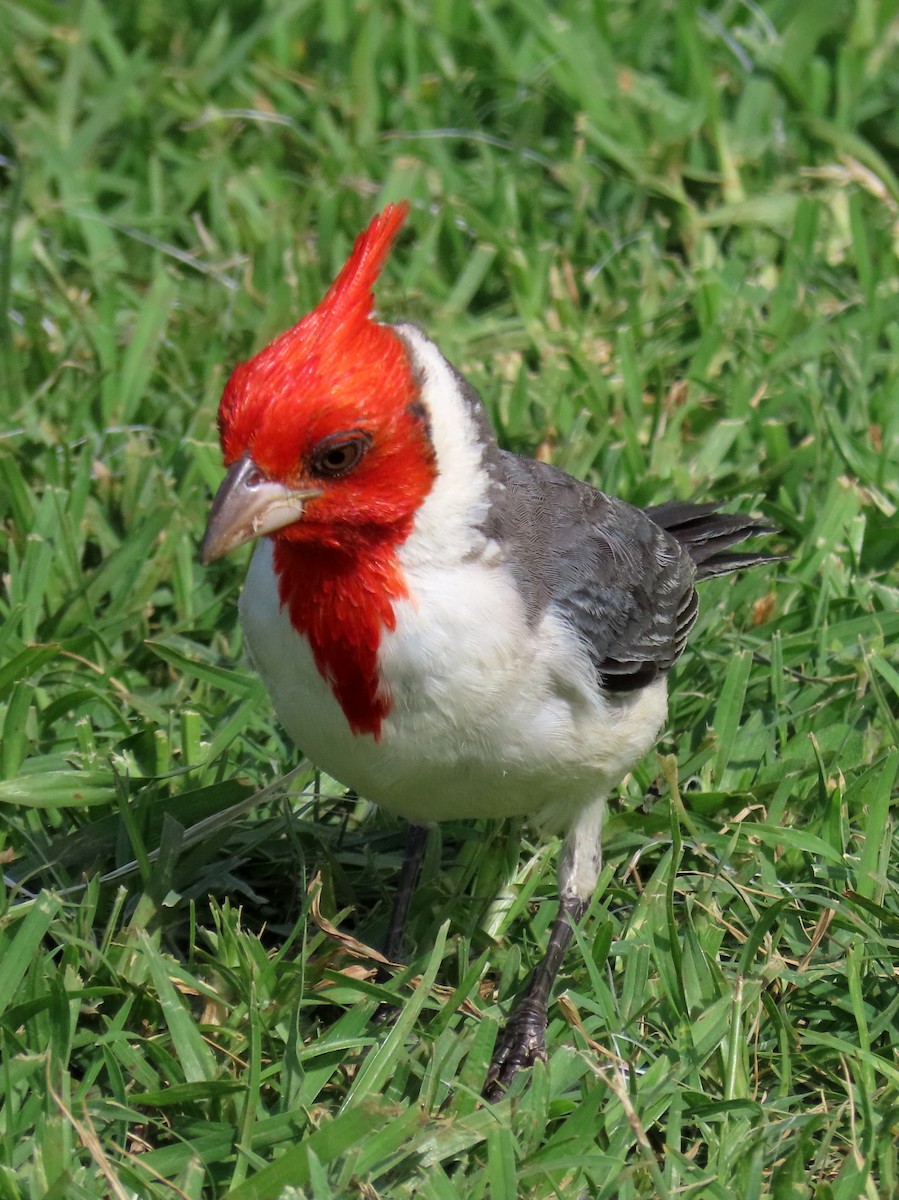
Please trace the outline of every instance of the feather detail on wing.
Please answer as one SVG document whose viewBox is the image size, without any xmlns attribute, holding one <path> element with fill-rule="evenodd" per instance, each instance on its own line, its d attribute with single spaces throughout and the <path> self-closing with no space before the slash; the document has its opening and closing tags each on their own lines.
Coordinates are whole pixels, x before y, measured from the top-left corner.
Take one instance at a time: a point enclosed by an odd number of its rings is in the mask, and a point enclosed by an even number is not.
<svg viewBox="0 0 899 1200">
<path fill-rule="evenodd" d="M 589 653 L 601 687 L 610 692 L 627 692 L 643 687 L 671 667 L 683 651 L 699 610 L 695 581 L 770 560 L 773 556 L 757 553 L 725 553 L 726 549 L 748 537 L 773 531 L 764 521 L 738 514 L 719 514 L 714 505 L 666 504 L 645 512 L 604 494 L 548 465 L 488 448 L 486 464 L 495 481 L 494 501 L 484 531 L 504 547 L 532 624 L 551 606 L 573 625 Z"/>
</svg>

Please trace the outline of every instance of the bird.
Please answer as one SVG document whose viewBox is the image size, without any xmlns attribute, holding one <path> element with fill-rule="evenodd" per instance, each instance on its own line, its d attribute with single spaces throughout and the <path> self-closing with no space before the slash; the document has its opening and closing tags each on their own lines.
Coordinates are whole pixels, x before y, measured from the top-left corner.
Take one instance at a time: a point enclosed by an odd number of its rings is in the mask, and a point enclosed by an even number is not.
<svg viewBox="0 0 899 1200">
<path fill-rule="evenodd" d="M 220 400 L 218 427 L 226 473 L 213 501 L 200 553 L 205 565 L 250 541 L 256 543 L 238 605 L 246 644 L 286 733 L 313 763 L 359 795 L 410 823 L 386 950 L 392 960 L 402 952 L 402 933 L 430 826 L 449 819 L 524 817 L 539 833 L 560 834 L 559 906 L 544 956 L 526 983 L 498 1037 L 483 1093 L 489 1101 L 503 1098 L 517 1072 L 544 1057 L 548 1002 L 574 927 L 584 916 L 600 873 L 603 818 L 609 794 L 656 743 L 666 722 L 668 673 L 683 652 L 698 612 L 697 582 L 779 558 L 737 544 L 775 530 L 765 519 L 675 500 L 643 511 L 547 464 L 501 449 L 479 395 L 417 325 L 375 320 L 374 287 L 410 206 L 390 203 L 371 220 L 319 305 L 232 372 Z"/>
</svg>

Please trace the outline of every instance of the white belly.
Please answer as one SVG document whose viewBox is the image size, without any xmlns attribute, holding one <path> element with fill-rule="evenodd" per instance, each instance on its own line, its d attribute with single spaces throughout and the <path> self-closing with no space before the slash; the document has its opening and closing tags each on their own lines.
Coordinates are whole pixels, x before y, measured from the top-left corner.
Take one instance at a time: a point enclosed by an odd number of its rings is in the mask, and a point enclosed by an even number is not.
<svg viewBox="0 0 899 1200">
<path fill-rule="evenodd" d="M 548 615 L 536 632 L 527 629 L 517 593 L 503 570 L 478 563 L 406 574 L 411 598 L 396 605 L 396 629 L 383 635 L 378 669 L 393 702 L 379 736 L 353 734 L 330 688 L 317 671 L 307 639 L 297 634 L 279 605 L 270 544 L 266 538 L 256 549 L 239 606 L 249 649 L 286 731 L 309 758 L 328 774 L 389 811 L 417 821 L 522 815 L 549 827 L 564 827 L 579 808 L 606 794 L 654 743 L 666 717 L 666 686 L 663 678 L 636 694 L 605 698 L 596 693 L 592 665 L 558 620 Z"/>
</svg>

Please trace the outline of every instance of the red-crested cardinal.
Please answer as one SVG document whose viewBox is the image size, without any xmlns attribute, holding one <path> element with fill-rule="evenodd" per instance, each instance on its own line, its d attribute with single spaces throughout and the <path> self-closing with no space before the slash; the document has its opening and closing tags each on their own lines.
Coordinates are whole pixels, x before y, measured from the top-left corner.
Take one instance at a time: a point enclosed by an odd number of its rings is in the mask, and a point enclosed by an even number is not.
<svg viewBox="0 0 899 1200">
<path fill-rule="evenodd" d="M 501 1035 L 487 1082 L 487 1096 L 500 1096 L 517 1070 L 543 1055 L 548 996 L 572 931 L 594 891 L 600 867 L 603 816 L 607 795 L 656 742 L 667 716 L 667 673 L 681 654 L 697 614 L 696 581 L 766 561 L 770 556 L 726 548 L 772 528 L 761 520 L 676 501 L 643 512 L 552 467 L 499 449 L 479 396 L 414 325 L 374 322 L 372 289 L 409 206 L 389 205 L 357 240 L 348 260 L 319 306 L 233 372 L 222 397 L 218 422 L 227 474 L 215 499 L 201 550 L 204 563 L 259 538 L 239 604 L 248 647 L 286 731 L 315 764 L 357 793 L 413 823 L 387 948 L 395 957 L 424 844 L 423 826 L 449 818 L 525 816 L 541 828 L 565 834 L 559 867 L 560 907 L 544 960 L 530 978 Z"/>
</svg>

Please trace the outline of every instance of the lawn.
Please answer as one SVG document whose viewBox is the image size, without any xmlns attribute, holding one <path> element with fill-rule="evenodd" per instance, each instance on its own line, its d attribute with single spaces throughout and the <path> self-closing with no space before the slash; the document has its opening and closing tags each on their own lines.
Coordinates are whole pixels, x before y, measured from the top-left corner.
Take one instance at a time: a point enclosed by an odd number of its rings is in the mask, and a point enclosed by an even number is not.
<svg viewBox="0 0 899 1200">
<path fill-rule="evenodd" d="M 899 793 L 899 114 L 899 1 L 598 0 L 565 3 L 374 0 L 0 1 L 0 838 L 5 884 L 0 914 L 0 1200 L 330 1197 L 873 1200 L 899 1195 L 899 844 L 891 802 Z M 660 746 L 626 780 L 611 805 L 600 886 L 569 953 L 550 1013 L 548 1057 L 492 1107 L 478 1099 L 499 1023 L 548 935 L 558 846 L 501 825 L 447 824 L 433 840 L 411 916 L 409 968 L 379 982 L 366 948 L 383 940 L 404 837 L 400 826 L 314 771 L 282 734 L 244 656 L 235 607 L 248 551 L 202 569 L 196 550 L 221 472 L 214 413 L 229 370 L 315 304 L 373 212 L 406 196 L 413 209 L 378 289 L 382 317 L 419 323 L 481 391 L 505 446 L 544 458 L 640 505 L 688 497 L 767 514 L 792 560 L 703 585 L 701 616 L 673 680 L 669 725 Z M 384 999 L 399 1009 L 393 1026 L 371 1022 Z"/>
</svg>

